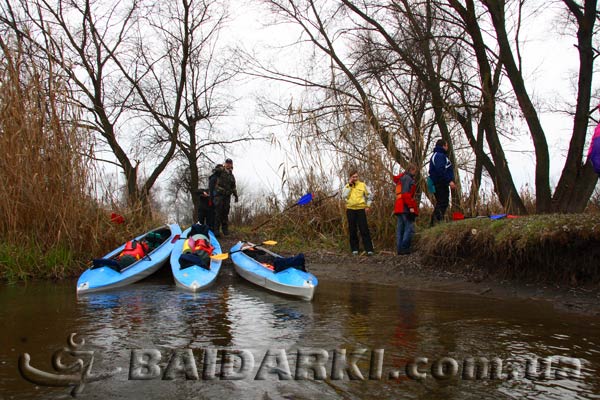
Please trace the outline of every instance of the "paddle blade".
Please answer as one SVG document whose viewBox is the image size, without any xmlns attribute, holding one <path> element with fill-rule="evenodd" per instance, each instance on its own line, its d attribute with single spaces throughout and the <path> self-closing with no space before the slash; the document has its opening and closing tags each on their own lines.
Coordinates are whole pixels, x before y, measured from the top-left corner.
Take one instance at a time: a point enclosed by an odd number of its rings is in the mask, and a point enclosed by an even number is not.
<svg viewBox="0 0 600 400">
<path fill-rule="evenodd" d="M 303 205 L 307 204 L 313 200 L 313 196 L 312 193 L 307 193 L 298 200 L 296 204 L 299 205 Z"/>
<path fill-rule="evenodd" d="M 272 240 L 268 240 L 263 242 L 260 244 L 267 245 L 276 245 L 277 243 L 277 241 Z"/>
<path fill-rule="evenodd" d="M 223 253 L 219 254 L 211 255 L 210 258 L 214 260 L 224 260 L 229 258 L 229 254 L 227 253 Z"/>
</svg>

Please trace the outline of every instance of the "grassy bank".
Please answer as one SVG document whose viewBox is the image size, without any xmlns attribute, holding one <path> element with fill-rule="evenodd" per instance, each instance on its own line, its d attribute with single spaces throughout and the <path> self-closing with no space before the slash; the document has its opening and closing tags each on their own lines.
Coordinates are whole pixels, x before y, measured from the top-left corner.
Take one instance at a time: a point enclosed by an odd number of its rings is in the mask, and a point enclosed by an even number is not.
<svg viewBox="0 0 600 400">
<path fill-rule="evenodd" d="M 427 227 L 428 217 L 424 215 L 418 225 L 414 247 L 422 263 L 443 269 L 451 268 L 460 271 L 526 282 L 550 283 L 576 285 L 595 284 L 600 283 L 600 213 L 570 214 L 535 215 L 494 221 L 488 218 L 475 218 L 444 223 L 432 228 Z M 327 213 L 317 212 L 310 213 L 294 210 L 256 232 L 248 228 L 239 229 L 242 238 L 252 240 L 278 240 L 277 251 L 285 253 L 325 251 L 342 255 L 348 253 L 348 241 L 343 214 L 338 210 L 331 210 Z M 393 218 L 384 224 L 371 226 L 377 252 L 394 256 L 394 231 Z M 287 223 L 281 223 L 284 218 Z"/>
<path fill-rule="evenodd" d="M 0 280 L 11 283 L 36 279 L 62 279 L 77 276 L 91 264 L 91 260 L 101 256 L 133 237 L 163 224 L 158 220 L 149 220 L 130 214 L 126 214 L 126 222 L 122 224 L 115 224 L 110 221 L 110 214 L 104 211 L 98 210 L 96 214 L 90 214 L 86 225 L 80 225 L 80 235 L 71 238 L 58 238 L 59 232 L 49 233 L 25 231 L 16 239 L 6 238 L 0 239 Z M 55 241 L 45 241 L 39 236 L 49 236 L 56 239 Z"/>
<path fill-rule="evenodd" d="M 600 283 L 600 214 L 570 214 L 568 215 L 539 215 L 493 221 L 489 219 L 469 219 L 443 224 L 420 232 L 418 236 L 418 248 L 422 255 L 424 262 L 444 266 L 455 265 L 459 267 L 479 269 L 484 273 L 524 281 L 575 284 Z"/>
</svg>

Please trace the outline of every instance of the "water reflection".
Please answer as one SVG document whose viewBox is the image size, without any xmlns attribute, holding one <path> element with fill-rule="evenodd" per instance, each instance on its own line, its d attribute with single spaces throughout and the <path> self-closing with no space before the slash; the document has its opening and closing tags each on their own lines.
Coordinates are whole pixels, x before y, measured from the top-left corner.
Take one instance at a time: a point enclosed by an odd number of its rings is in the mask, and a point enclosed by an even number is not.
<svg viewBox="0 0 600 400">
<path fill-rule="evenodd" d="M 149 398 L 247 397 L 292 398 L 418 398 L 589 398 L 600 391 L 598 368 L 600 360 L 600 319 L 559 313 L 545 304 L 520 301 L 503 301 L 451 294 L 402 290 L 392 287 L 322 281 L 312 303 L 273 294 L 251 285 L 231 274 L 225 274 L 218 284 L 206 291 L 194 293 L 177 290 L 170 280 L 145 281 L 119 290 L 76 297 L 73 284 L 36 284 L 2 287 L 0 291 L 0 320 L 5 324 L 0 343 L 0 398 L 68 398 L 68 390 L 61 388 L 38 388 L 19 377 L 16 367 L 17 356 L 25 351 L 32 355 L 32 365 L 50 371 L 50 354 L 63 346 L 69 333 L 76 332 L 86 339 L 88 348 L 96 351 L 95 368 L 107 370 L 118 366 L 127 371 L 132 349 L 159 349 L 163 355 L 160 365 L 164 370 L 174 349 L 193 349 L 199 370 L 202 366 L 202 352 L 207 349 L 247 349 L 254 354 L 257 370 L 268 349 L 284 349 L 293 374 L 300 349 L 322 349 L 333 355 L 335 350 L 346 349 L 349 356 L 354 349 L 367 349 L 356 364 L 365 378 L 373 375 L 374 350 L 383 349 L 381 379 L 361 381 L 331 379 L 331 356 L 327 364 L 328 378 L 324 381 L 278 381 L 273 373 L 262 381 L 253 380 L 254 375 L 241 381 L 131 381 L 125 374 L 107 382 L 89 384 L 81 398 L 144 397 Z M 581 376 L 577 378 L 528 379 L 524 377 L 526 360 L 558 356 L 581 359 Z M 496 359 L 516 367 L 521 375 L 515 379 L 466 380 L 461 378 L 462 366 L 469 357 Z M 446 356 L 455 360 L 461 371 L 449 380 L 431 378 L 433 366 Z M 405 369 L 417 357 L 427 358 L 418 368 L 428 378 L 417 382 L 406 375 Z"/>
<path fill-rule="evenodd" d="M 92 324 L 100 322 L 101 337 L 113 336 L 118 342 L 133 337 L 139 338 L 133 344 L 140 348 L 151 348 L 155 346 L 198 347 L 213 345 L 223 347 L 230 346 L 232 341 L 229 305 L 230 289 L 224 285 L 213 290 L 195 293 L 185 292 L 168 285 L 149 284 L 139 285 L 133 290 L 124 289 L 103 293 L 94 293 L 78 298 L 78 302 L 87 308 L 85 315 L 91 317 L 87 322 Z"/>
<path fill-rule="evenodd" d="M 243 282 L 232 288 L 232 295 L 229 302 L 231 319 L 233 321 L 232 328 L 234 339 L 233 346 L 239 348 L 266 349 L 276 343 L 278 347 L 290 347 L 299 344 L 304 336 L 304 332 L 312 326 L 313 316 L 313 303 L 277 295 Z"/>
</svg>

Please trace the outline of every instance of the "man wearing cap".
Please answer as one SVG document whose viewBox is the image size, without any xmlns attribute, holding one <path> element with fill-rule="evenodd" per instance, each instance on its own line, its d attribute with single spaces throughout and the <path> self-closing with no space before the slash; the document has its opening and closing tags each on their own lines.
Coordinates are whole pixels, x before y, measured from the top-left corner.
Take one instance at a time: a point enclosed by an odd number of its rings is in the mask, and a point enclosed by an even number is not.
<svg viewBox="0 0 600 400">
<path fill-rule="evenodd" d="M 215 219 L 214 234 L 219 238 L 221 230 L 225 236 L 229 234 L 228 223 L 228 216 L 230 209 L 231 195 L 235 197 L 235 202 L 238 202 L 238 197 L 235 178 L 232 171 L 233 169 L 233 164 L 232 160 L 228 158 L 223 165 L 224 171 L 217 177 L 215 185 L 215 195 L 214 199 L 215 215 Z"/>
</svg>

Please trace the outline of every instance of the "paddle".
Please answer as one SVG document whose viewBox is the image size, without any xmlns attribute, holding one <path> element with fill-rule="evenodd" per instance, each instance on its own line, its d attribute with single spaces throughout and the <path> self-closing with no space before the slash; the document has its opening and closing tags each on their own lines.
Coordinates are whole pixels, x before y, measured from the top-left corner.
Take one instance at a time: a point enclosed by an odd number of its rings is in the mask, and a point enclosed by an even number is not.
<svg viewBox="0 0 600 400">
<path fill-rule="evenodd" d="M 267 240 L 258 245 L 248 242 L 243 242 L 251 246 L 245 247 L 243 246 L 239 249 L 232 252 L 227 253 L 223 253 L 210 256 L 211 259 L 220 260 L 224 260 L 228 258 L 232 254 L 236 253 L 252 248 L 257 248 L 261 245 L 275 245 L 278 243 L 275 241 L 271 240 Z M 262 250 L 269 252 L 269 251 L 263 248 L 260 248 Z"/>
<path fill-rule="evenodd" d="M 294 207 L 298 206 L 299 205 L 305 205 L 309 203 L 313 200 L 313 195 L 312 193 L 308 193 L 304 195 L 303 195 L 297 202 L 281 211 L 282 212 L 278 214 L 282 214 Z M 252 232 L 254 232 L 271 221 L 274 217 L 274 216 L 270 217 L 266 221 L 252 229 Z"/>
</svg>

